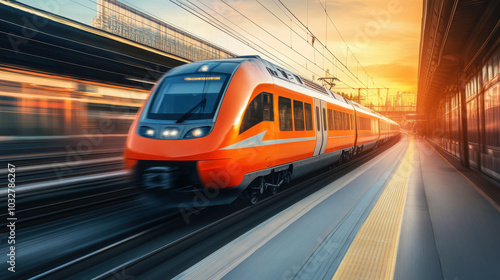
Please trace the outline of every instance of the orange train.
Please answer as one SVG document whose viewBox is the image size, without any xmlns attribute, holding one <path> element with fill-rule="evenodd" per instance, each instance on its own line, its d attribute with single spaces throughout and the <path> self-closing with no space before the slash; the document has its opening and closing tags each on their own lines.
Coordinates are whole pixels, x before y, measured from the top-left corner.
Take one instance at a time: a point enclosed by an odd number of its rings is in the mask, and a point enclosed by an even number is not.
<svg viewBox="0 0 500 280">
<path fill-rule="evenodd" d="M 393 121 L 306 79 L 256 56 L 247 56 L 228 59 L 200 61 L 176 67 L 164 75 L 153 88 L 150 96 L 132 124 L 127 138 L 125 152 L 126 166 L 133 171 L 135 183 L 142 189 L 167 202 L 177 202 L 179 206 L 200 206 L 229 204 L 239 197 L 255 204 L 265 192 L 276 193 L 279 187 L 289 182 L 292 177 L 298 177 L 318 169 L 347 160 L 363 150 L 373 149 L 399 134 L 399 125 Z"/>
</svg>

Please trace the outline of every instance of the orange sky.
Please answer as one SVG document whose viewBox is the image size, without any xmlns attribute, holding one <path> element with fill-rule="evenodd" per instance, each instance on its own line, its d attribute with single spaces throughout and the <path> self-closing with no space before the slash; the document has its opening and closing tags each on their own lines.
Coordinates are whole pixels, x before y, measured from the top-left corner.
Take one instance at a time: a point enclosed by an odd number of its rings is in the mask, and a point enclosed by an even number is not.
<svg viewBox="0 0 500 280">
<path fill-rule="evenodd" d="M 324 52 L 331 61 L 335 60 L 315 42 L 314 46 L 318 51 L 314 52 L 311 46 L 311 38 L 295 18 L 276 0 L 242 1 L 231 0 L 217 1 L 203 1 L 207 6 L 203 8 L 217 18 L 248 38 L 280 57 L 280 61 L 260 53 L 286 67 L 292 65 L 296 71 L 309 78 L 320 76 L 320 68 L 328 70 L 348 85 L 354 87 L 389 87 L 391 92 L 404 91 L 416 92 L 421 18 L 423 2 L 414 0 L 334 0 L 321 1 L 317 0 L 281 0 L 290 10 L 344 64 L 351 70 L 358 79 L 344 73 L 346 69 L 338 65 L 334 66 L 321 56 Z M 185 13 L 173 14 L 164 12 L 162 17 L 185 29 L 220 45 L 238 54 L 256 54 L 255 50 L 231 39 L 226 35 L 198 19 Z M 335 26 L 331 22 L 326 16 L 323 7 L 327 9 L 329 15 Z M 349 91 L 340 88 L 348 87 L 338 82 L 339 91 Z M 248 17 L 262 28 L 247 20 L 242 14 Z M 347 47 L 335 28 L 337 28 L 347 44 Z M 363 68 L 356 62 L 355 57 L 359 60 Z M 314 73 L 305 69 L 307 63 L 307 69 L 313 69 Z"/>
<path fill-rule="evenodd" d="M 278 64 L 310 79 L 325 76 L 326 69 L 341 80 L 337 85 L 337 91 L 353 92 L 345 87 L 390 87 L 390 92 L 405 91 L 416 92 L 418 59 L 422 6 L 424 2 L 415 0 L 217 0 L 176 0 L 182 3 L 194 3 L 244 37 L 250 44 L 254 44 L 266 49 L 268 53 L 253 49 L 229 36 L 178 6 L 169 1 L 145 0 L 120 0 L 125 4 L 130 5 L 240 55 L 257 54 L 272 60 Z M 68 5 L 50 6 L 49 11 L 89 24 L 96 15 L 96 4 L 91 2 L 79 3 L 68 2 Z M 311 45 L 312 38 L 301 24 L 299 20 L 316 36 L 315 51 Z M 338 58 L 339 62 L 320 45 L 319 41 L 327 45 L 329 51 Z M 39 7 L 38 1 L 21 1 Z M 325 16 L 324 6 L 335 25 Z M 346 74 L 348 70 L 341 66 L 342 62 L 354 74 Z M 339 30 L 347 44 L 347 47 L 335 28 Z M 298 19 L 293 17 L 286 9 L 287 7 Z M 357 57 L 363 68 L 356 62 Z M 328 61 L 335 61 L 334 65 Z"/>
<path fill-rule="evenodd" d="M 369 1 L 352 1 L 344 0 L 346 6 L 338 5 L 336 9 L 332 7 L 331 12 L 339 23 L 341 31 L 349 45 L 353 47 L 353 51 L 366 70 L 387 87 L 404 91 L 411 91 L 416 92 L 417 84 L 417 75 L 422 5 L 422 1 L 409 0 Z"/>
</svg>

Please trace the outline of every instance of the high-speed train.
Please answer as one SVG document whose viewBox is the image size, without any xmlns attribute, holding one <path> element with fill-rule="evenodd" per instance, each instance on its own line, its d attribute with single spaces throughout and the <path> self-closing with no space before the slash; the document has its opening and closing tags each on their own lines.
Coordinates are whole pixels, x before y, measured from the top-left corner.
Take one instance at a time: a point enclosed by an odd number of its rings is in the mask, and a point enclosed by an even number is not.
<svg viewBox="0 0 500 280">
<path fill-rule="evenodd" d="M 139 111 L 129 131 L 124 155 L 127 168 L 131 169 L 137 186 L 159 198 L 178 203 L 183 206 L 228 204 L 240 198 L 254 204 L 267 192 L 274 195 L 278 188 L 292 179 L 324 167 L 348 160 L 361 151 L 375 148 L 399 134 L 399 125 L 393 121 L 306 79 L 256 56 L 247 56 L 227 59 L 199 61 L 173 68 L 158 81 L 144 105 Z"/>
</svg>

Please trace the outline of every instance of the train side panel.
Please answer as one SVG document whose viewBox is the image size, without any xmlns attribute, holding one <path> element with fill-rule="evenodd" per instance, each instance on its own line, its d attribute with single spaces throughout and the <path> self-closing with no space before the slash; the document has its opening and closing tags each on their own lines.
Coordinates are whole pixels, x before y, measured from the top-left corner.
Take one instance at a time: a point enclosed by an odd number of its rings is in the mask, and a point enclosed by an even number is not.
<svg viewBox="0 0 500 280">
<path fill-rule="evenodd" d="M 354 114 L 354 110 L 340 106 L 336 105 L 337 104 L 328 103 L 327 107 L 328 139 L 328 144 L 325 153 L 345 149 L 349 150 L 354 146 L 356 138 L 355 123 Z"/>
<path fill-rule="evenodd" d="M 356 144 L 358 147 L 362 147 L 362 150 L 368 150 L 374 147 L 379 139 L 378 117 L 365 113 L 359 109 L 357 112 L 357 139 Z"/>
<path fill-rule="evenodd" d="M 275 140 L 275 155 L 274 166 L 277 166 L 294 162 L 312 157 L 316 143 L 316 137 L 315 128 L 318 124 L 315 121 L 312 108 L 313 98 L 289 89 L 276 85 L 274 98 L 275 108 L 274 112 L 275 118 L 274 126 Z M 308 128 L 308 122 L 312 120 L 312 126 Z"/>
</svg>

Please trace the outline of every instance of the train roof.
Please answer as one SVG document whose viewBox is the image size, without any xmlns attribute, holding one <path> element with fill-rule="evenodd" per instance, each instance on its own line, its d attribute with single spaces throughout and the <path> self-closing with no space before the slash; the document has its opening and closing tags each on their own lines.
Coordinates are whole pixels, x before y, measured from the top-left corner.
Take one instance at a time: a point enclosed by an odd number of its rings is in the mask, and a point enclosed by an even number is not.
<svg viewBox="0 0 500 280">
<path fill-rule="evenodd" d="M 385 120 L 392 123 L 397 124 L 397 123 L 390 119 L 382 115 L 374 110 L 364 106 L 356 102 L 342 96 L 328 89 L 327 88 L 307 79 L 290 71 L 261 58 L 260 56 L 242 56 L 237 58 L 253 59 L 257 59 L 261 61 L 265 66 L 268 72 L 274 77 L 288 82 L 293 84 L 301 86 L 320 94 L 319 96 L 314 96 L 323 99 L 327 99 L 331 102 L 344 107 L 351 108 L 355 105 L 356 110 L 361 111 L 367 114 L 372 115 Z"/>
<path fill-rule="evenodd" d="M 201 67 L 206 65 L 210 71 L 215 71 L 219 73 L 231 74 L 241 63 L 247 60 L 243 58 L 230 58 L 228 59 L 224 59 L 204 60 L 190 63 L 181 65 L 174 68 L 167 72 L 167 76 L 177 75 L 182 74 L 188 74 L 192 73 L 199 72 L 200 68 Z"/>
<path fill-rule="evenodd" d="M 352 109 L 351 101 L 348 99 L 338 94 L 333 92 L 326 88 L 314 82 L 283 68 L 272 63 L 257 56 L 252 57 L 248 56 L 245 58 L 253 58 L 257 59 L 264 64 L 264 65 L 276 84 L 291 88 L 297 91 L 314 97 L 320 99 L 326 100 L 330 102 L 346 108 Z"/>
<path fill-rule="evenodd" d="M 257 55 L 251 55 L 247 56 L 240 56 L 232 58 L 207 60 L 199 61 L 179 66 L 174 68 L 168 72 L 168 75 L 173 75 L 196 72 L 201 65 L 212 65 L 209 67 L 213 69 L 220 67 L 217 72 L 230 73 L 240 64 L 246 61 L 260 61 L 269 73 L 276 84 L 293 89 L 316 98 L 324 100 L 349 109 L 356 107 L 356 110 L 385 120 L 392 123 L 396 124 L 395 122 L 377 112 L 358 103 L 344 97 L 339 94 L 332 91 L 323 86 L 316 83 L 264 59 Z M 219 66 L 223 62 L 233 63 L 234 67 L 225 67 Z"/>
</svg>

